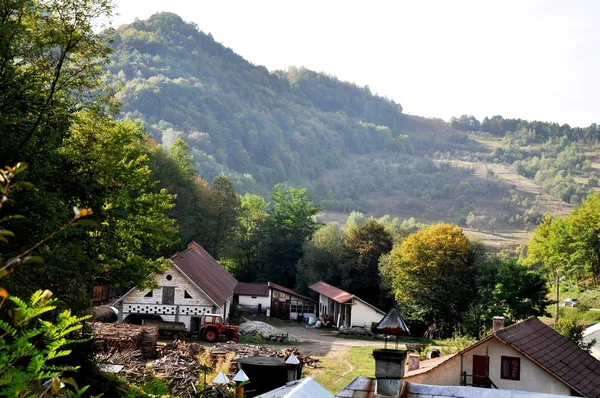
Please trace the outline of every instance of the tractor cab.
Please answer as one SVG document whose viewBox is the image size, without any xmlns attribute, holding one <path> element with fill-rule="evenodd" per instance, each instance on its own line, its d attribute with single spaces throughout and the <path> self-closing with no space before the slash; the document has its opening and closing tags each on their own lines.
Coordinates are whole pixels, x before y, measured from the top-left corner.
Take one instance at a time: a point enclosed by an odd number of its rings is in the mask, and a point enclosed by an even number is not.
<svg viewBox="0 0 600 398">
<path fill-rule="evenodd" d="M 237 343 L 239 341 L 238 326 L 223 325 L 223 318 L 221 314 L 204 314 L 202 318 L 202 323 L 200 332 L 200 336 L 205 340 L 209 342 L 213 342 L 217 341 L 219 337 L 225 337 L 229 340 Z"/>
</svg>

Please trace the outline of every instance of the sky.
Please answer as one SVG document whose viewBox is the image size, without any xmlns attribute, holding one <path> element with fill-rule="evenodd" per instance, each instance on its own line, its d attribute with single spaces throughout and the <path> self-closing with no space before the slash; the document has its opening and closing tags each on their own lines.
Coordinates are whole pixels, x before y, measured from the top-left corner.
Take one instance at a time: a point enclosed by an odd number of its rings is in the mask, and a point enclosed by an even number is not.
<svg viewBox="0 0 600 398">
<path fill-rule="evenodd" d="M 253 63 L 274 70 L 296 66 L 326 73 L 362 86 L 367 85 L 376 93 L 394 100 L 403 106 L 405 113 L 447 119 L 469 113 L 480 119 L 494 115 L 566 123 L 572 126 L 587 126 L 600 120 L 600 1 L 592 0 L 472 0 L 354 1 L 320 0 L 287 1 L 177 0 L 118 0 L 117 14 L 112 22 L 114 27 L 164 11 L 176 13 L 186 21 L 196 23 L 198 28 Z"/>
</svg>

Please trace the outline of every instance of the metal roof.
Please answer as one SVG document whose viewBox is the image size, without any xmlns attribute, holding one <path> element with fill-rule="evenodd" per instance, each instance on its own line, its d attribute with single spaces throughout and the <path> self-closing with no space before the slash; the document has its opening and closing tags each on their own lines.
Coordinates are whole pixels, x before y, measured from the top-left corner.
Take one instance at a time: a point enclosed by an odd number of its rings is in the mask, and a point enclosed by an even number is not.
<svg viewBox="0 0 600 398">
<path fill-rule="evenodd" d="M 233 294 L 234 289 L 237 284 L 237 280 L 228 272 L 207 252 L 199 245 L 195 242 L 191 242 L 188 246 L 188 249 L 180 253 L 176 253 L 169 260 L 189 278 L 216 303 L 221 307 Z"/>
<path fill-rule="evenodd" d="M 294 296 L 301 298 L 304 300 L 316 303 L 316 301 L 315 300 L 303 295 L 299 294 L 296 292 L 290 289 L 272 282 L 268 282 L 268 287 L 288 294 Z"/>
<path fill-rule="evenodd" d="M 310 377 L 306 377 L 297 381 L 288 383 L 281 387 L 258 396 L 255 398 L 333 398 L 334 395 L 317 382 Z"/>
<path fill-rule="evenodd" d="M 234 290 L 234 294 L 248 296 L 258 296 L 269 297 L 269 286 L 265 283 L 254 283 L 238 282 L 238 283 Z"/>
<path fill-rule="evenodd" d="M 330 285 L 322 281 L 319 281 L 309 286 L 309 288 L 337 302 L 342 304 L 347 302 L 351 300 L 354 296 L 354 295 L 336 287 Z"/>
</svg>

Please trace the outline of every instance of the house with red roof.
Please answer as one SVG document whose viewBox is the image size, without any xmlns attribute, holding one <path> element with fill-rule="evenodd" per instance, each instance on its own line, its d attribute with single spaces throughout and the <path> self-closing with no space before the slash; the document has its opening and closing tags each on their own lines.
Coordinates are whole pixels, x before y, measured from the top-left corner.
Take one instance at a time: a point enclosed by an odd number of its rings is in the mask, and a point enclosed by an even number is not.
<svg viewBox="0 0 600 398">
<path fill-rule="evenodd" d="M 372 324 L 381 321 L 385 314 L 383 311 L 350 293 L 321 281 L 319 281 L 309 286 L 309 288 L 319 294 L 319 313 L 321 317 L 327 315 L 331 319 L 334 326 L 365 326 L 370 328 Z"/>
<path fill-rule="evenodd" d="M 233 300 L 234 289 L 239 282 L 226 270 L 205 250 L 195 242 L 191 242 L 186 250 L 174 254 L 169 260 L 169 268 L 163 273 L 152 276 L 159 287 L 152 290 L 141 290 L 134 287 L 113 304 L 119 309 L 119 320 L 134 323 L 145 318 L 158 319 L 174 322 L 183 322 L 189 332 L 193 332 L 199 330 L 202 315 L 209 313 L 221 314 L 225 320 L 228 318 L 231 304 Z"/>
<path fill-rule="evenodd" d="M 476 343 L 455 354 L 419 362 L 418 354 L 409 356 L 409 364 L 403 378 L 405 382 L 442 386 L 470 386 L 497 389 L 574 396 L 592 397 L 596 398 L 600 396 L 600 362 L 573 342 L 561 335 L 538 319 L 534 317 L 504 328 L 504 319 L 497 316 L 494 320 L 494 332 Z"/>
</svg>

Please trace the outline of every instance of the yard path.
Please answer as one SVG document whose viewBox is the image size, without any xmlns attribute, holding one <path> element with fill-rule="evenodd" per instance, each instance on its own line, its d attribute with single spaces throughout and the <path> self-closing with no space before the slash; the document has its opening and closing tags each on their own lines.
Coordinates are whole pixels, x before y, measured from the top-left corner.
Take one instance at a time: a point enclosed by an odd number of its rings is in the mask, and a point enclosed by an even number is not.
<svg viewBox="0 0 600 398">
<path fill-rule="evenodd" d="M 298 349 L 304 354 L 319 356 L 324 356 L 330 351 L 347 351 L 350 347 L 363 346 L 368 346 L 384 348 L 385 342 L 379 340 L 369 339 L 362 340 L 346 338 L 341 338 L 331 334 L 332 329 L 318 329 L 306 328 L 302 326 L 278 326 L 278 328 L 291 335 L 295 335 L 302 340 L 309 342 L 301 345 Z M 389 348 L 394 343 L 388 343 Z"/>
</svg>

